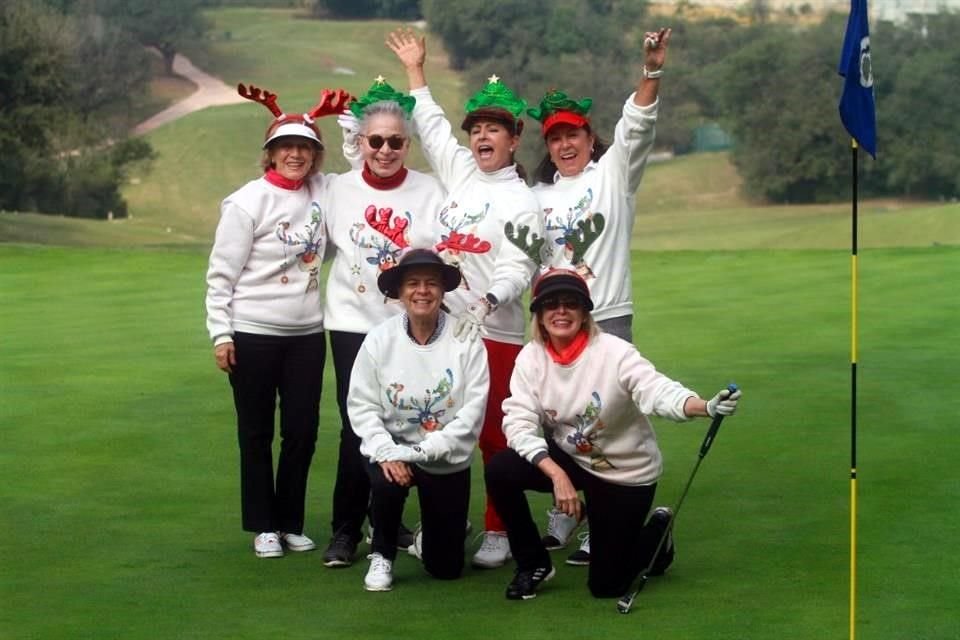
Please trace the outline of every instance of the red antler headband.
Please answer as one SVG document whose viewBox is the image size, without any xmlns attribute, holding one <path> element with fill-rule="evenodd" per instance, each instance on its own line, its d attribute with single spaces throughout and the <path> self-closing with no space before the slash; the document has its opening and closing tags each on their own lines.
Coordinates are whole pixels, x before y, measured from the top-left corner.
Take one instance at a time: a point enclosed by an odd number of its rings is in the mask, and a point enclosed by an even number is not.
<svg viewBox="0 0 960 640">
<path fill-rule="evenodd" d="M 237 85 L 239 95 L 249 100 L 262 104 L 272 113 L 275 118 L 266 131 L 264 149 L 271 141 L 283 136 L 298 136 L 310 139 L 323 148 L 322 136 L 315 122 L 316 118 L 342 113 L 347 103 L 354 99 L 349 93 L 342 89 L 333 90 L 325 89 L 321 92 L 320 100 L 314 107 L 304 114 L 285 114 L 277 103 L 277 95 L 266 90 L 252 85 L 246 86 L 241 83 Z"/>
</svg>

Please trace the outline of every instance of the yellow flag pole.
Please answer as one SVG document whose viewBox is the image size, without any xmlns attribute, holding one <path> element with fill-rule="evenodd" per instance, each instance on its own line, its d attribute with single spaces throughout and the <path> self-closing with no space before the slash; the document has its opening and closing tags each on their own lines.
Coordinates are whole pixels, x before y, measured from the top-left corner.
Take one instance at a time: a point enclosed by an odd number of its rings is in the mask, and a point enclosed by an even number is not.
<svg viewBox="0 0 960 640">
<path fill-rule="evenodd" d="M 858 293 L 857 289 L 858 277 L 858 213 L 857 209 L 858 199 L 858 157 L 856 140 L 852 140 L 852 220 L 851 243 L 851 425 L 850 505 L 850 587 L 849 636 L 850 640 L 855 640 L 856 622 L 856 576 L 857 494 L 856 486 L 857 476 L 857 458 L 856 454 L 857 430 L 857 339 Z"/>
</svg>

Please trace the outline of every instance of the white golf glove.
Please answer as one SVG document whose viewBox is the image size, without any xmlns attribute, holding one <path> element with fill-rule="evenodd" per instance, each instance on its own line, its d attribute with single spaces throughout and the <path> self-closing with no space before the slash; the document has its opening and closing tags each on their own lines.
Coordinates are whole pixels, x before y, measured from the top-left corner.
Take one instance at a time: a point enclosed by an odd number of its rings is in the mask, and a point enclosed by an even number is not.
<svg viewBox="0 0 960 640">
<path fill-rule="evenodd" d="M 710 417 L 716 417 L 718 414 L 724 416 L 733 415 L 736 411 L 738 401 L 741 396 L 741 392 L 738 388 L 732 395 L 729 389 L 724 389 L 718 393 L 706 403 L 706 410 Z"/>
<path fill-rule="evenodd" d="M 486 298 L 481 298 L 469 305 L 464 313 L 457 318 L 454 330 L 454 336 L 462 342 L 474 340 L 481 335 L 486 335 L 486 331 L 483 325 L 485 317 L 490 313 L 492 306 Z"/>
<path fill-rule="evenodd" d="M 358 118 L 348 109 L 347 109 L 337 117 L 337 122 L 342 129 L 345 137 L 350 136 L 355 139 L 359 132 L 360 124 Z"/>
</svg>

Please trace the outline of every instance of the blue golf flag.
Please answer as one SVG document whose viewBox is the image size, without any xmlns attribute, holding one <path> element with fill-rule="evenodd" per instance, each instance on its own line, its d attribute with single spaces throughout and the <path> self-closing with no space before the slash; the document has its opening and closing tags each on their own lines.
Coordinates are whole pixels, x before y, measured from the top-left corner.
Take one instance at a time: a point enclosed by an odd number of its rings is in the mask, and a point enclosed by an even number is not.
<svg viewBox="0 0 960 640">
<path fill-rule="evenodd" d="M 875 107 L 867 8 L 867 0 L 851 0 L 851 8 L 837 72 L 845 79 L 839 107 L 842 123 L 850 134 L 872 157 L 876 158 L 876 134 Z"/>
</svg>

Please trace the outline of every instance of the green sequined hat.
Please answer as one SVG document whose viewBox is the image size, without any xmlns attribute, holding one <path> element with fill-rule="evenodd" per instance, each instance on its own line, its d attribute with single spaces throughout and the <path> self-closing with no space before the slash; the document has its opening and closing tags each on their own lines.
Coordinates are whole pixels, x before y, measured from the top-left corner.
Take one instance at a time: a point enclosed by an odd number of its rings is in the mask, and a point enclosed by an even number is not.
<svg viewBox="0 0 960 640">
<path fill-rule="evenodd" d="M 364 109 L 371 104 L 382 101 L 395 101 L 408 116 L 412 113 L 416 100 L 413 96 L 395 90 L 381 75 L 376 78 L 367 93 L 361 96 L 349 104 L 350 111 L 358 118 L 362 118 Z"/>
<path fill-rule="evenodd" d="M 502 122 L 507 125 L 518 134 L 522 131 L 523 122 L 521 118 L 527 105 L 526 101 L 518 97 L 513 91 L 500 81 L 499 76 L 493 75 L 487 79 L 487 84 L 467 101 L 465 105 L 466 116 L 461 126 L 463 130 L 469 131 L 476 119 L 487 118 Z"/>
<path fill-rule="evenodd" d="M 527 109 L 529 115 L 540 122 L 542 126 L 542 132 L 544 136 L 550 128 L 557 124 L 567 124 L 577 127 L 581 127 L 589 123 L 589 111 L 592 105 L 592 98 L 586 97 L 578 101 L 572 99 L 562 92 L 550 89 L 542 99 L 538 107 Z"/>
</svg>

